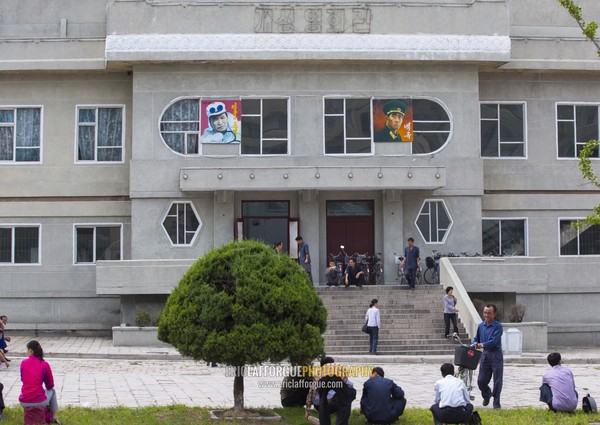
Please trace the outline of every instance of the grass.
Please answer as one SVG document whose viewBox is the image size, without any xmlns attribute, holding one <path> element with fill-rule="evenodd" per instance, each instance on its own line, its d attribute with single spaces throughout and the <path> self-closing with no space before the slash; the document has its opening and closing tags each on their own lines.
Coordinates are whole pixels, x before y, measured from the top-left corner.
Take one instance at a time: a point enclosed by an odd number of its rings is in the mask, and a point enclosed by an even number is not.
<svg viewBox="0 0 600 425">
<path fill-rule="evenodd" d="M 238 425 L 256 423 L 248 421 L 240 422 L 231 421 L 215 422 L 209 420 L 208 408 L 193 408 L 177 405 L 158 407 L 148 407 L 136 409 L 121 407 L 96 409 L 76 407 L 71 407 L 60 410 L 58 417 L 64 425 L 131 425 L 135 424 L 152 425 L 156 424 L 165 425 L 198 425 L 233 424 Z M 580 411 L 575 415 L 553 414 L 544 409 L 530 408 L 498 410 L 482 409 L 478 410 L 485 425 L 505 425 L 557 424 L 572 425 L 587 425 L 591 422 L 600 420 L 600 414 L 587 415 Z M 433 423 L 431 413 L 425 409 L 412 408 L 407 410 L 397 423 L 399 425 L 429 425 Z M 307 425 L 308 423 L 304 418 L 302 408 L 273 409 L 282 417 L 282 421 L 274 424 L 289 425 Z M 4 411 L 3 425 L 23 425 L 23 413 L 21 407 L 11 407 Z M 355 408 L 350 419 L 350 425 L 365 425 L 366 419 Z M 262 422 L 267 425 L 272 422 Z"/>
</svg>

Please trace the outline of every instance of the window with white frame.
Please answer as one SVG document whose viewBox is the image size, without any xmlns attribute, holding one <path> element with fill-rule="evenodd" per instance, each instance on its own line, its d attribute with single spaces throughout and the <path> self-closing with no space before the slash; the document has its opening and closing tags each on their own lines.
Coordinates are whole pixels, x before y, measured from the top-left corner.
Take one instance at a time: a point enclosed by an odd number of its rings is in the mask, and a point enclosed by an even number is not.
<svg viewBox="0 0 600 425">
<path fill-rule="evenodd" d="M 582 223 L 579 229 L 573 225 L 578 219 L 561 219 L 559 222 L 560 244 L 560 255 L 567 256 L 600 255 L 600 225 L 591 225 Z"/>
<path fill-rule="evenodd" d="M 576 158 L 586 143 L 590 140 L 598 140 L 599 136 L 599 105 L 591 105 L 557 104 L 557 145 L 559 158 Z M 599 158 L 599 151 L 597 147 L 593 153 L 592 157 Z"/>
<path fill-rule="evenodd" d="M 202 225 L 202 223 L 191 202 L 173 202 L 169 210 L 162 223 L 162 225 L 173 245 L 183 245 L 187 246 L 192 245 Z"/>
<path fill-rule="evenodd" d="M 324 112 L 325 154 L 372 154 L 372 129 L 373 115 L 371 98 L 324 98 Z M 430 99 L 414 98 L 411 101 L 413 129 L 413 141 L 410 145 L 413 154 L 428 154 L 440 150 L 447 142 L 450 136 L 452 124 L 448 113 L 440 103 Z"/>
<path fill-rule="evenodd" d="M 115 225 L 82 225 L 75 225 L 75 263 L 79 264 L 92 263 L 101 260 L 122 260 L 122 225 L 119 224 Z"/>
<path fill-rule="evenodd" d="M 441 104 L 433 100 L 416 98 L 412 99 L 414 139 L 411 144 L 412 154 L 427 154 L 435 152 L 441 149 L 447 142 L 450 136 L 452 124 L 448 113 Z"/>
<path fill-rule="evenodd" d="M 526 237 L 527 219 L 498 219 L 486 218 L 482 220 L 482 251 L 484 256 L 525 256 L 527 252 Z"/>
<path fill-rule="evenodd" d="M 443 200 L 425 200 L 420 210 L 419 214 L 415 223 L 423 239 L 428 243 L 443 243 L 449 232 L 452 225 L 452 219 Z"/>
<path fill-rule="evenodd" d="M 41 131 L 42 107 L 0 107 L 0 163 L 5 162 L 41 162 Z"/>
<path fill-rule="evenodd" d="M 0 224 L 0 264 L 39 264 L 40 258 L 40 225 L 4 225 Z"/>
<path fill-rule="evenodd" d="M 325 154 L 368 154 L 372 152 L 372 139 L 371 124 L 372 120 L 371 103 L 371 98 L 325 98 L 324 104 Z"/>
<path fill-rule="evenodd" d="M 258 155 L 288 154 L 288 99 L 242 99 L 242 127 L 241 154 Z"/>
<path fill-rule="evenodd" d="M 124 106 L 77 106 L 77 148 L 76 159 L 77 162 L 123 162 L 123 147 L 124 133 L 123 129 L 124 115 Z"/>
<path fill-rule="evenodd" d="M 481 156 L 484 157 L 494 158 L 513 157 L 525 157 L 525 103 L 489 103 L 485 102 L 480 104 Z"/>
<path fill-rule="evenodd" d="M 282 155 L 288 153 L 289 129 L 289 98 L 241 98 L 241 155 Z M 180 99 L 175 101 L 166 108 L 160 119 L 160 134 L 165 144 L 174 152 L 184 155 L 197 155 L 201 153 L 200 134 L 201 108 L 201 97 Z"/>
</svg>

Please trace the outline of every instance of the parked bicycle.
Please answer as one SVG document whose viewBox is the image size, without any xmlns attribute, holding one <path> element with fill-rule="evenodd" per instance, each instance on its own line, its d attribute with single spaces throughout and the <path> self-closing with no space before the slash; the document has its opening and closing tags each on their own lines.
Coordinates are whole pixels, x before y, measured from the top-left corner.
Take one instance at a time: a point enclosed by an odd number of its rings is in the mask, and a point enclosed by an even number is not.
<svg viewBox="0 0 600 425">
<path fill-rule="evenodd" d="M 433 257 L 428 256 L 425 260 L 426 264 L 426 269 L 423 275 L 425 282 L 429 284 L 439 284 L 440 280 L 439 261 L 440 255 L 433 251 L 434 255 Z"/>
<path fill-rule="evenodd" d="M 473 372 L 477 369 L 482 352 L 476 349 L 473 344 L 469 345 L 463 344 L 458 334 L 454 332 L 453 338 L 459 345 L 455 347 L 454 363 L 458 368 L 455 377 L 460 379 L 465 383 L 471 402 L 476 398 L 470 393 L 474 387 L 473 382 Z"/>
</svg>

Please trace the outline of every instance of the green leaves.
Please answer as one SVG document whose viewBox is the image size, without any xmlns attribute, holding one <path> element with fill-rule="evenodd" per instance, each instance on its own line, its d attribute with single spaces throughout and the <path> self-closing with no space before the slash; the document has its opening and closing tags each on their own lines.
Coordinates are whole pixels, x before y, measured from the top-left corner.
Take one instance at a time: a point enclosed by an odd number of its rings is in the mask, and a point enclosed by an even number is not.
<svg viewBox="0 0 600 425">
<path fill-rule="evenodd" d="M 169 297 L 159 323 L 159 338 L 172 344 L 183 354 L 198 359 L 234 366 L 252 365 L 270 361 L 277 362 L 289 359 L 293 361 L 318 357 L 323 351 L 323 339 L 321 335 L 326 326 L 326 310 L 308 279 L 306 272 L 295 261 L 284 255 L 276 255 L 270 247 L 256 241 L 245 241 L 231 243 L 212 250 L 195 262 Z"/>
<path fill-rule="evenodd" d="M 598 24 L 594 21 L 586 23 L 583 17 L 581 8 L 572 0 L 557 0 L 568 12 L 573 19 L 577 22 L 581 29 L 583 34 L 591 41 L 593 42 L 597 49 L 598 56 L 600 57 L 600 43 L 596 39 L 596 33 L 598 28 Z"/>
</svg>

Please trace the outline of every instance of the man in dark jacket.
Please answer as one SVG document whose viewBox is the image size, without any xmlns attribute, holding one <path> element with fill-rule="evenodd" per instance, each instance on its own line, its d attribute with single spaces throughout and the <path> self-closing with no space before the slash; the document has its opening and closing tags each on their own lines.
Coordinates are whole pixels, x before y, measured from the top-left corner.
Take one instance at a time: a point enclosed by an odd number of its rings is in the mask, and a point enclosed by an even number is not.
<svg viewBox="0 0 600 425">
<path fill-rule="evenodd" d="M 396 421 L 403 414 L 406 404 L 406 400 L 404 397 L 404 391 L 390 379 L 384 378 L 384 370 L 380 367 L 374 367 L 372 373 L 371 378 L 364 383 L 361 401 L 361 411 L 365 416 L 368 422 L 372 424 L 390 424 Z"/>
</svg>

